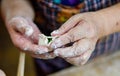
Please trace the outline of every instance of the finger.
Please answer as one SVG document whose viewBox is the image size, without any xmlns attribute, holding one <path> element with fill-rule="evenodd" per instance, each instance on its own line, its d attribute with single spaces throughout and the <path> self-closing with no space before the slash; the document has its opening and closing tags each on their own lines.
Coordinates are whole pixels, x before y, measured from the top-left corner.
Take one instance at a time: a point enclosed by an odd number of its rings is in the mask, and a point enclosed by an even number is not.
<svg viewBox="0 0 120 76">
<path fill-rule="evenodd" d="M 49 52 L 51 53 L 45 53 L 40 55 L 38 54 L 32 54 L 32 58 L 33 57 L 40 59 L 52 59 L 56 57 L 53 53 L 54 52 Z"/>
<path fill-rule="evenodd" d="M 25 52 L 33 53 L 42 54 L 47 52 L 50 50 L 45 46 L 38 46 L 37 44 L 31 43 L 33 42 L 29 39 L 28 39 L 21 35 L 17 34 L 12 34 L 12 36 L 11 37 L 13 42 L 15 46 L 19 48 Z"/>
<path fill-rule="evenodd" d="M 19 48 L 23 50 L 24 52 L 36 54 L 42 54 L 48 52 L 49 50 L 47 47 L 43 46 L 39 46 L 28 41 L 25 41 L 25 39 L 23 44 L 22 42 L 16 45 L 20 47 Z"/>
<path fill-rule="evenodd" d="M 31 40 L 32 38 L 33 42 L 38 43 L 39 38 L 39 34 L 41 34 L 40 30 L 38 29 L 37 25 L 36 25 L 30 20 L 28 20 L 29 25 L 31 25 L 33 27 L 34 31 L 32 35 L 31 36 Z"/>
<path fill-rule="evenodd" d="M 79 41 L 74 43 L 73 46 L 63 48 L 59 48 L 54 51 L 54 54 L 58 56 L 65 57 L 72 57 L 81 55 L 83 53 L 88 50 L 94 50 L 95 46 L 95 43 L 97 43 L 93 40 L 86 39 L 83 39 L 79 40 Z"/>
<path fill-rule="evenodd" d="M 82 55 L 76 57 L 70 58 L 66 58 L 65 60 L 70 63 L 74 65 L 78 65 L 77 66 L 85 64 L 89 59 L 92 53 L 92 50 L 89 50 L 87 51 Z"/>
<path fill-rule="evenodd" d="M 40 32 L 38 28 L 33 22 L 32 20 L 25 18 L 27 19 L 25 19 L 21 17 L 16 17 L 12 19 L 10 23 L 9 21 L 9 25 L 13 26 L 15 30 L 16 30 L 21 33 L 26 35 L 26 36 L 31 38 L 32 39 L 34 43 L 38 43 L 39 36 L 37 36 L 41 33 Z"/>
<path fill-rule="evenodd" d="M 62 34 L 59 38 L 55 39 L 51 45 L 52 48 L 57 48 L 63 46 L 67 44 L 81 39 L 89 36 L 89 34 L 93 34 L 91 32 L 93 31 L 89 31 L 89 27 L 87 23 L 85 22 L 83 22 L 79 24 L 68 32 L 63 35 Z M 87 25 L 87 26 L 86 27 L 86 25 Z"/>
<path fill-rule="evenodd" d="M 39 46 L 35 44 L 24 44 L 24 47 L 19 47 L 22 48 L 24 52 L 26 52 L 40 55 L 41 54 L 47 53 L 49 50 L 47 47 L 43 46 Z"/>
<path fill-rule="evenodd" d="M 16 18 L 12 18 L 12 19 L 9 23 L 10 26 L 13 26 L 14 29 L 19 32 L 23 34 L 24 34 L 29 37 L 30 36 L 32 35 L 33 31 L 33 30 L 32 26 L 29 25 L 26 19 L 25 19 L 21 17 L 14 17 Z"/>
<path fill-rule="evenodd" d="M 73 16 L 64 23 L 59 29 L 52 32 L 51 35 L 53 36 L 63 34 L 65 33 L 72 28 L 82 21 L 81 17 L 79 16 L 81 15 L 75 15 Z"/>
<path fill-rule="evenodd" d="M 58 56 L 65 57 L 71 57 L 79 55 L 88 50 L 90 46 L 90 44 L 89 40 L 83 39 L 73 44 L 73 46 L 63 48 L 59 48 L 54 51 L 54 54 Z"/>
</svg>

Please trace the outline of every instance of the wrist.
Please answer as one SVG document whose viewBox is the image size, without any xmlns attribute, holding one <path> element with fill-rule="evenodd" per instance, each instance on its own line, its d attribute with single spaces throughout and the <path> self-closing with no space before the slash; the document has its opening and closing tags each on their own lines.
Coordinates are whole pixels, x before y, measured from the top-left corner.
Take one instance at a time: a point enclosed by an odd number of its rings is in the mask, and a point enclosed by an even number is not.
<svg viewBox="0 0 120 76">
<path fill-rule="evenodd" d="M 97 36 L 98 39 L 107 35 L 107 33 L 105 25 L 107 25 L 106 22 L 106 21 L 103 15 L 98 13 L 99 12 L 92 12 L 92 17 L 91 17 L 93 24 L 95 27 L 96 32 Z"/>
<path fill-rule="evenodd" d="M 96 11 L 96 15 L 100 16 L 98 18 L 102 19 L 100 20 L 101 22 L 100 23 L 102 24 L 98 26 L 103 26 L 100 28 L 102 28 L 104 33 L 103 36 L 108 36 L 106 35 L 112 34 L 116 32 L 120 32 L 120 4 L 117 4 L 111 7 L 106 8 L 98 11 Z"/>
<path fill-rule="evenodd" d="M 95 14 L 93 18 L 95 20 L 97 28 L 98 34 L 99 39 L 100 38 L 106 36 L 107 36 L 116 32 L 118 32 L 116 26 L 115 27 L 116 22 L 115 24 L 116 20 L 114 16 L 111 16 L 111 13 L 109 13 L 103 10 L 101 10 L 99 11 L 94 12 Z"/>
</svg>

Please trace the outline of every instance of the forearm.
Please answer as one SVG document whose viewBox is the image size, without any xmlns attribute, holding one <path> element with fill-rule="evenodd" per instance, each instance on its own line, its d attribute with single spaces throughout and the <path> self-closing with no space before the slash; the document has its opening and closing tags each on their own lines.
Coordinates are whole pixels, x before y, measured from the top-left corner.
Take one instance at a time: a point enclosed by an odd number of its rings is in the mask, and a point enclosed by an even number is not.
<svg viewBox="0 0 120 76">
<path fill-rule="evenodd" d="M 34 12 L 31 5 L 30 4 L 28 0 L 2 0 L 2 5 L 1 3 L 2 7 L 1 5 L 2 15 L 5 22 L 6 23 L 12 18 L 16 16 L 20 16 L 25 17 L 30 19 L 34 19 Z"/>
<path fill-rule="evenodd" d="M 99 20 L 102 22 L 100 23 L 104 25 L 99 25 L 103 28 L 104 32 L 103 31 L 104 35 L 108 35 L 116 32 L 120 32 L 120 3 L 117 4 L 111 7 L 106 8 L 102 10 L 95 12 L 100 16 L 102 16 L 99 18 L 103 20 Z"/>
</svg>

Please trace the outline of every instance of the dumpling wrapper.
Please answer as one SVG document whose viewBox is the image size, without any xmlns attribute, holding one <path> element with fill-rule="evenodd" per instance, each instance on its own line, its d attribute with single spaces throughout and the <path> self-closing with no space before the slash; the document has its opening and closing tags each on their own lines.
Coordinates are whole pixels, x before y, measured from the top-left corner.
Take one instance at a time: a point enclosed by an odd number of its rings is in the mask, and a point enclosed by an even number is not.
<svg viewBox="0 0 120 76">
<path fill-rule="evenodd" d="M 43 34 L 39 34 L 39 40 L 38 45 L 44 45 L 49 46 L 55 39 L 56 38 L 58 37 L 46 36 Z M 50 39 L 50 40 L 49 41 L 49 39 Z"/>
<path fill-rule="evenodd" d="M 49 47 L 50 51 L 52 51 L 52 47 L 51 49 L 49 46 L 55 38 L 56 38 L 58 37 L 46 36 L 44 34 L 40 34 L 39 36 L 39 40 L 38 45 L 44 45 Z M 45 58 L 41 58 L 44 59 L 53 59 L 55 56 L 54 55 L 52 56 L 48 53 L 44 53 Z M 52 38 L 50 41 L 47 39 Z"/>
</svg>

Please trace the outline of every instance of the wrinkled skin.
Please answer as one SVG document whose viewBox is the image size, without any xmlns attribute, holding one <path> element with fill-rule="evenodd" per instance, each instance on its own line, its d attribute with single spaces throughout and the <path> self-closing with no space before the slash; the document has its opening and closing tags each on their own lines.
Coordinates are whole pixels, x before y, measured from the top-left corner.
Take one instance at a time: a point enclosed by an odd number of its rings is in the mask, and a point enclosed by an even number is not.
<svg viewBox="0 0 120 76">
<path fill-rule="evenodd" d="M 97 25 L 100 25 L 100 22 L 98 22 L 99 20 L 97 19 L 97 15 L 93 13 L 85 13 L 83 14 L 78 14 L 72 17 L 57 30 L 52 32 L 51 36 L 59 36 L 59 38 L 55 39 L 51 45 L 52 48 L 55 49 L 54 54 L 57 56 L 59 56 L 65 59 L 69 62 L 76 65 L 85 64 L 88 60 L 95 48 L 96 43 L 98 39 L 102 36 L 103 31 L 102 31 L 103 29 Z M 60 48 L 66 44 L 70 43 L 73 42 L 73 45 L 68 47 Z"/>
</svg>

